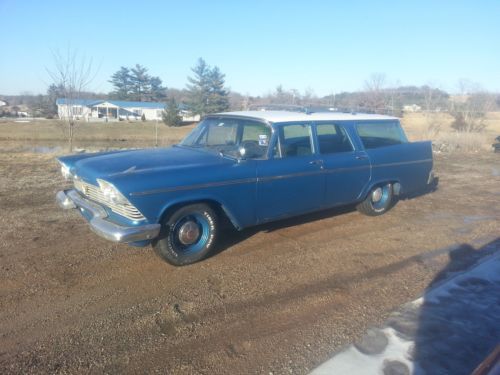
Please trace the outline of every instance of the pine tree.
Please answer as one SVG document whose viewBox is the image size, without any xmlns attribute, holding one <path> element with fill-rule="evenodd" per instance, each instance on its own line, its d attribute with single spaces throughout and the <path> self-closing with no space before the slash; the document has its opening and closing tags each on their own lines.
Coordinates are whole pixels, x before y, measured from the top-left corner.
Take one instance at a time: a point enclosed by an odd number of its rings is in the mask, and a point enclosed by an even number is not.
<svg viewBox="0 0 500 375">
<path fill-rule="evenodd" d="M 120 70 L 113 74 L 109 82 L 112 83 L 115 89 L 110 95 L 111 97 L 122 100 L 151 101 L 163 101 L 166 97 L 166 88 L 162 86 L 162 80 L 158 77 L 150 76 L 148 73 L 148 69 L 137 63 L 134 68 L 121 67 Z"/>
<path fill-rule="evenodd" d="M 176 127 L 182 125 L 182 117 L 180 116 L 180 112 L 179 107 L 175 99 L 171 97 L 168 101 L 164 111 L 163 110 L 162 116 L 163 122 L 168 126 L 173 127 L 171 126 Z"/>
<path fill-rule="evenodd" d="M 209 77 L 209 95 L 207 105 L 207 113 L 214 113 L 227 111 L 229 109 L 229 105 L 228 92 L 224 89 L 225 79 L 224 81 L 225 75 L 221 73 L 218 67 L 214 67 L 210 72 Z"/>
<path fill-rule="evenodd" d="M 209 113 L 214 113 L 224 111 L 229 108 L 228 92 L 224 88 L 225 81 L 224 76 L 220 71 L 218 67 L 211 68 L 201 57 L 192 71 L 195 75 L 192 77 L 188 77 L 189 84 L 187 86 L 189 98 L 188 106 L 193 114 L 202 116 Z"/>
<path fill-rule="evenodd" d="M 122 66 L 119 71 L 118 71 L 112 75 L 109 81 L 114 87 L 116 89 L 110 94 L 117 99 L 124 100 L 128 99 L 132 89 L 131 80 L 130 69 Z"/>
<path fill-rule="evenodd" d="M 58 113 L 58 109 L 56 104 L 56 100 L 59 98 L 64 98 L 65 94 L 64 92 L 65 92 L 63 85 L 61 84 L 55 85 L 57 84 L 52 84 L 48 87 L 47 92 L 47 94 L 48 102 L 45 110 L 47 114 L 48 115 L 52 116 L 52 117 L 57 115 Z"/>
<path fill-rule="evenodd" d="M 208 77 L 210 72 L 210 68 L 202 58 L 199 58 L 197 65 L 191 69 L 194 74 L 194 77 L 188 77 L 188 81 L 191 83 L 187 85 L 189 99 L 188 106 L 193 114 L 194 115 L 202 115 L 206 114 L 206 106 L 209 92 Z"/>
<path fill-rule="evenodd" d="M 148 69 L 144 67 L 137 63 L 134 67 L 130 69 L 130 79 L 132 90 L 132 100 L 143 101 L 147 100 L 147 97 L 150 92 L 150 81 L 151 77 L 147 73 Z"/>
<path fill-rule="evenodd" d="M 167 91 L 166 87 L 162 87 L 162 80 L 158 77 L 151 77 L 150 80 L 150 100 L 153 101 L 161 101 L 165 100 L 167 96 L 166 91 Z"/>
</svg>

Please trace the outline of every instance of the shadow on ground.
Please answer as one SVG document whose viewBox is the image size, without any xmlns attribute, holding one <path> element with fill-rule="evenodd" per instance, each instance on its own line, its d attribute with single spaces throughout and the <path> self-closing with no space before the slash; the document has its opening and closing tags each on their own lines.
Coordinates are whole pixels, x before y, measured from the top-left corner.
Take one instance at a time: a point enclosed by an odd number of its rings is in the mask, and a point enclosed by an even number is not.
<svg viewBox="0 0 500 375">
<path fill-rule="evenodd" d="M 491 281 L 486 277 L 469 277 L 461 278 L 445 290 L 434 295 L 430 293 L 435 287 L 440 288 L 441 283 L 455 273 L 468 269 L 476 263 L 479 259 L 500 249 L 500 238 L 476 250 L 471 245 L 463 245 L 449 253 L 449 263 L 435 278 L 424 295 L 424 301 L 421 306 L 415 338 L 414 359 L 417 365 L 415 374 L 456 374 L 470 374 L 488 355 L 500 342 L 500 284 Z M 498 276 L 500 269 L 493 270 Z"/>
<path fill-rule="evenodd" d="M 260 232 L 271 232 L 282 229 L 316 221 L 356 211 L 356 205 L 352 204 L 328 209 L 298 216 L 267 223 L 245 229 L 241 231 L 234 229 L 229 220 L 225 220 L 215 250 L 211 253 L 210 258 L 251 237 Z M 429 194 L 437 190 L 438 186 L 439 178 L 435 177 L 433 182 L 424 188 L 413 192 L 409 194 L 402 195 L 399 200 L 409 200 L 417 198 L 421 196 Z M 395 204 L 398 203 L 396 199 Z"/>
<path fill-rule="evenodd" d="M 264 232 L 269 233 L 278 230 L 308 223 L 352 212 L 356 210 L 355 206 L 351 205 L 349 206 L 343 206 L 298 216 L 264 224 L 262 224 L 239 231 L 235 229 L 230 224 L 226 223 L 223 228 L 219 237 L 215 250 L 212 252 L 211 257 L 223 252 L 233 246 L 250 238 L 260 232 Z"/>
<path fill-rule="evenodd" d="M 466 244 L 448 248 L 438 249 L 411 257 L 391 266 L 400 267 L 409 261 L 425 263 L 435 257 L 448 254 L 450 260 L 429 285 L 422 298 L 407 303 L 397 310 L 391 313 L 381 328 L 372 327 L 357 341 L 314 370 L 313 375 L 346 374 L 423 375 L 468 375 L 491 353 L 500 340 L 500 327 L 498 323 L 500 315 L 500 237 L 478 249 Z M 385 269 L 386 274 L 389 278 L 390 269 Z M 483 257 L 485 262 L 479 262 Z"/>
</svg>

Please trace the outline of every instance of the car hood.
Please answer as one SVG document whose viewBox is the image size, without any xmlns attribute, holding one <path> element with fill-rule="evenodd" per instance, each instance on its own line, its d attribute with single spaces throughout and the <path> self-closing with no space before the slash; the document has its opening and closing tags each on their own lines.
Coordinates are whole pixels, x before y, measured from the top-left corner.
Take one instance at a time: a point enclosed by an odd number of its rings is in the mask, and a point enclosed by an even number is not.
<svg viewBox="0 0 500 375">
<path fill-rule="evenodd" d="M 98 154 L 91 156 L 87 155 L 81 159 L 74 162 L 71 170 L 73 174 L 89 182 L 94 183 L 97 178 L 107 179 L 121 176 L 145 173 L 157 170 L 175 170 L 180 168 L 197 167 L 202 166 L 204 167 L 224 163 L 230 163 L 231 161 L 216 154 L 201 150 L 177 146 L 167 148 L 135 150 Z M 60 158 L 60 161 L 65 162 L 64 158 Z"/>
</svg>

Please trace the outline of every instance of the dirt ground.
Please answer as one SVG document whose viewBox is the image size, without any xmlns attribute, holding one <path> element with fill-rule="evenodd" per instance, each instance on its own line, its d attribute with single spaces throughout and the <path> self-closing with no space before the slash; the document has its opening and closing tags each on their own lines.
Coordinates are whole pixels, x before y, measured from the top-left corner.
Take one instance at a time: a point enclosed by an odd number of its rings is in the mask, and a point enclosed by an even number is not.
<svg viewBox="0 0 500 375">
<path fill-rule="evenodd" d="M 400 202 L 388 214 L 375 218 L 363 216 L 349 209 L 329 211 L 238 232 L 225 231 L 217 254 L 205 261 L 186 267 L 176 268 L 161 261 L 150 249 L 109 243 L 93 234 L 78 213 L 61 211 L 55 204 L 54 195 L 63 184 L 54 155 L 0 151 L 0 336 L 0 373 L 104 373 L 240 374 L 305 374 L 364 333 L 368 327 L 381 323 L 394 308 L 421 295 L 448 261 L 447 251 L 457 245 L 470 245 L 480 253 L 482 245 L 500 238 L 500 153 L 436 154 L 435 170 L 441 178 L 437 192 Z"/>
</svg>

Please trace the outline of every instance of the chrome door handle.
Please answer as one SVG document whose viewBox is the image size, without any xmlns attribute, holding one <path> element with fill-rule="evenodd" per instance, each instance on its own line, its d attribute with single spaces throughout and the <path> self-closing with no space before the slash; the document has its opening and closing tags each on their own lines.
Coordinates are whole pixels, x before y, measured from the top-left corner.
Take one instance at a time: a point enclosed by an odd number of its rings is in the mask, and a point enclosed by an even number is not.
<svg viewBox="0 0 500 375">
<path fill-rule="evenodd" d="M 364 155 L 360 155 L 356 156 L 356 159 L 359 160 L 367 160 L 368 158 L 368 156 Z"/>
<path fill-rule="evenodd" d="M 312 165 L 323 165 L 323 160 L 313 160 L 315 161 L 310 161 L 309 164 Z"/>
</svg>

